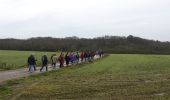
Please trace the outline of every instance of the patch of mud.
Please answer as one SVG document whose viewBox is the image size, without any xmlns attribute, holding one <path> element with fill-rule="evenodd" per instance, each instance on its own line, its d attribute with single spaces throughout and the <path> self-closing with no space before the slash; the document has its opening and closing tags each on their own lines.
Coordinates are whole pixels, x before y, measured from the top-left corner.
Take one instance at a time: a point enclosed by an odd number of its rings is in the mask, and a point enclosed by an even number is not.
<svg viewBox="0 0 170 100">
<path fill-rule="evenodd" d="M 158 93 L 153 95 L 157 96 L 164 96 L 166 94 L 164 93 Z"/>
<path fill-rule="evenodd" d="M 156 77 L 162 76 L 162 74 L 155 74 Z"/>
<path fill-rule="evenodd" d="M 146 83 L 150 83 L 154 81 L 148 80 L 143 81 Z"/>
</svg>

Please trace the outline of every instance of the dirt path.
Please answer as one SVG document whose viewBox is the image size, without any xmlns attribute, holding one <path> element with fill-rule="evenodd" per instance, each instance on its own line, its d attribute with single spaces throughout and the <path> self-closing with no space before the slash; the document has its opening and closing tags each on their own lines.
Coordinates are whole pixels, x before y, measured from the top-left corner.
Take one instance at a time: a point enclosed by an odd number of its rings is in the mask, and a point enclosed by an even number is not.
<svg viewBox="0 0 170 100">
<path fill-rule="evenodd" d="M 38 66 L 36 71 L 32 73 L 28 72 L 28 68 L 24 68 L 15 70 L 6 71 L 0 72 L 0 83 L 5 81 L 18 78 L 23 77 L 29 76 L 30 75 L 37 74 L 45 72 L 46 71 L 40 72 L 40 66 L 39 68 Z M 51 66 L 47 66 L 49 67 L 49 71 L 52 70 Z"/>
<path fill-rule="evenodd" d="M 46 71 L 44 71 L 40 72 L 40 67 L 35 68 L 38 69 L 36 71 L 32 73 L 28 72 L 28 68 L 17 69 L 15 70 L 5 71 L 1 71 L 0 74 L 0 83 L 1 83 L 8 80 L 15 79 L 23 77 L 25 77 L 36 74 L 44 73 Z M 49 64 L 48 69 L 48 71 L 54 70 Z M 56 69 L 55 70 L 59 69 L 59 63 L 56 64 Z M 95 57 L 95 59 L 98 59 L 100 57 Z M 45 70 L 45 68 L 43 69 Z"/>
</svg>

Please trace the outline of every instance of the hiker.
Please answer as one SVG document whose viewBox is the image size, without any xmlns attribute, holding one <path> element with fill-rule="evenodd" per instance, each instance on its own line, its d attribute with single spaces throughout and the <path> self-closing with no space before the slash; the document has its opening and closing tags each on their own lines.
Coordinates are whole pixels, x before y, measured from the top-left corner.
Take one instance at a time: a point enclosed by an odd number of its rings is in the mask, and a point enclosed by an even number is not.
<svg viewBox="0 0 170 100">
<path fill-rule="evenodd" d="M 69 55 L 71 64 L 75 63 L 74 62 L 74 55 L 71 51 Z"/>
<path fill-rule="evenodd" d="M 34 63 L 33 66 L 35 72 L 36 70 L 36 64 L 37 58 L 36 60 L 33 52 L 32 54 L 31 54 L 34 60 L 33 63 Z"/>
<path fill-rule="evenodd" d="M 60 64 L 60 68 L 64 67 L 64 55 L 65 54 L 61 53 L 58 59 L 58 60 Z"/>
<path fill-rule="evenodd" d="M 80 57 L 78 52 L 77 51 L 76 58 L 76 63 L 78 64 L 79 63 L 79 59 Z"/>
<path fill-rule="evenodd" d="M 33 69 L 35 65 L 35 57 L 33 55 L 32 53 L 28 58 L 28 62 L 27 60 L 29 68 L 29 72 L 31 72 L 32 74 L 33 70 Z"/>
<path fill-rule="evenodd" d="M 51 57 L 52 68 L 53 66 L 54 70 L 56 68 L 57 58 L 56 54 L 53 54 Z"/>
<path fill-rule="evenodd" d="M 68 51 L 65 56 L 66 66 L 69 66 L 70 56 L 69 58 Z"/>
<path fill-rule="evenodd" d="M 99 53 L 100 52 L 96 51 L 96 57 L 99 57 Z"/>
<path fill-rule="evenodd" d="M 102 51 L 100 49 L 99 54 L 100 59 L 102 56 Z"/>
<path fill-rule="evenodd" d="M 87 52 L 87 57 L 88 61 L 91 61 L 91 57 L 90 53 L 92 52 L 88 51 L 90 52 Z"/>
<path fill-rule="evenodd" d="M 84 58 L 84 53 L 82 52 L 81 51 L 80 56 L 81 62 L 83 62 Z"/>
<path fill-rule="evenodd" d="M 87 56 L 88 56 L 86 51 L 84 54 L 85 63 L 87 60 Z"/>
<path fill-rule="evenodd" d="M 90 52 L 91 60 L 94 60 L 95 52 L 93 51 Z"/>
<path fill-rule="evenodd" d="M 77 58 L 75 53 L 73 53 L 73 64 L 75 65 L 77 61 Z"/>
<path fill-rule="evenodd" d="M 42 71 L 44 67 L 46 67 L 46 71 L 48 71 L 48 59 L 46 53 L 44 56 L 43 54 L 41 61 L 42 59 L 42 66 L 40 70 L 40 73 Z"/>
</svg>

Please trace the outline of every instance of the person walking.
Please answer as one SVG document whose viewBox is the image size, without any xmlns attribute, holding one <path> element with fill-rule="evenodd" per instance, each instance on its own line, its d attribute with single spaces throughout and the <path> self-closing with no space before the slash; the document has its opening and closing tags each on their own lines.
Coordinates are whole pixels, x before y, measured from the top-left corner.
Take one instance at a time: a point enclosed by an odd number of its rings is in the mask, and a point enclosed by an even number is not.
<svg viewBox="0 0 170 100">
<path fill-rule="evenodd" d="M 82 63 L 84 59 L 84 55 L 83 50 L 80 54 L 81 63 Z"/>
<path fill-rule="evenodd" d="M 53 66 L 54 70 L 56 68 L 57 58 L 56 54 L 53 54 L 51 57 L 52 68 Z"/>
<path fill-rule="evenodd" d="M 41 61 L 42 59 L 42 66 L 40 70 L 40 73 L 42 71 L 44 67 L 46 67 L 46 71 L 48 71 L 48 59 L 46 53 L 44 56 L 43 54 Z"/>
<path fill-rule="evenodd" d="M 91 61 L 91 57 L 90 52 L 91 51 L 87 52 L 87 58 L 89 62 Z"/>
<path fill-rule="evenodd" d="M 69 56 L 71 64 L 73 65 L 74 63 L 74 53 L 70 52 Z"/>
<path fill-rule="evenodd" d="M 102 58 L 104 55 L 104 51 L 102 49 L 101 54 Z"/>
<path fill-rule="evenodd" d="M 70 56 L 69 58 L 68 51 L 65 56 L 66 66 L 69 66 Z"/>
<path fill-rule="evenodd" d="M 85 63 L 87 60 L 88 55 L 86 51 L 84 54 Z"/>
<path fill-rule="evenodd" d="M 28 62 L 27 60 L 29 68 L 29 72 L 32 73 L 35 65 L 35 59 L 32 53 L 28 58 Z"/>
<path fill-rule="evenodd" d="M 95 52 L 93 51 L 92 50 L 90 54 L 91 56 L 91 60 L 93 61 L 95 56 Z"/>
<path fill-rule="evenodd" d="M 77 52 L 76 57 L 76 63 L 78 64 L 79 63 L 79 59 L 80 57 L 79 52 Z"/>
<path fill-rule="evenodd" d="M 76 53 L 73 53 L 73 62 L 72 60 L 73 64 L 74 65 L 75 65 L 77 60 L 76 55 Z"/>
<path fill-rule="evenodd" d="M 55 56 L 55 54 L 52 54 L 50 59 L 51 61 L 51 66 L 53 66 L 53 62 L 52 59 L 53 61 L 53 56 Z"/>
<path fill-rule="evenodd" d="M 58 59 L 60 64 L 60 68 L 64 67 L 64 55 L 65 54 L 61 53 Z"/>
</svg>

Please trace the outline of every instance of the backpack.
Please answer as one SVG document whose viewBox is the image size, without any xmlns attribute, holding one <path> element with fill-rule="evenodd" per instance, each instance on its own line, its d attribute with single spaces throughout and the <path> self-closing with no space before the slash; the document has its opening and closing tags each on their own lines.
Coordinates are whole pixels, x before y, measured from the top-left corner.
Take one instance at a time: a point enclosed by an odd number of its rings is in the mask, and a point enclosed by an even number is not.
<svg viewBox="0 0 170 100">
<path fill-rule="evenodd" d="M 45 55 L 43 56 L 42 57 L 42 62 L 48 62 L 47 56 Z"/>
</svg>

